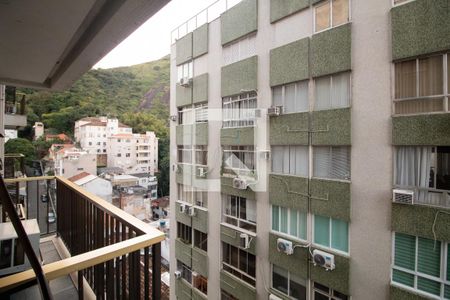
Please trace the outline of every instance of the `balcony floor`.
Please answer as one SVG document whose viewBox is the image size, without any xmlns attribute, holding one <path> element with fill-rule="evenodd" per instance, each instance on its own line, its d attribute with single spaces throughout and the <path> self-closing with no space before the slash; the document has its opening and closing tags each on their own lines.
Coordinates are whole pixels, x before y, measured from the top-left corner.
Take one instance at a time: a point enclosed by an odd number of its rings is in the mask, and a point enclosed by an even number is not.
<svg viewBox="0 0 450 300">
<path fill-rule="evenodd" d="M 54 299 L 68 300 L 73 299 L 78 299 L 78 295 L 77 290 L 69 276 L 66 276 L 50 281 L 50 290 L 53 295 Z M 44 264 L 46 264 L 61 260 L 62 259 L 58 253 L 56 249 L 55 245 L 53 241 L 55 238 L 54 236 L 41 239 L 40 246 L 40 250 Z M 18 299 L 22 300 L 33 299 L 41 299 L 39 287 L 36 285 L 12 295 L 10 299 Z"/>
</svg>

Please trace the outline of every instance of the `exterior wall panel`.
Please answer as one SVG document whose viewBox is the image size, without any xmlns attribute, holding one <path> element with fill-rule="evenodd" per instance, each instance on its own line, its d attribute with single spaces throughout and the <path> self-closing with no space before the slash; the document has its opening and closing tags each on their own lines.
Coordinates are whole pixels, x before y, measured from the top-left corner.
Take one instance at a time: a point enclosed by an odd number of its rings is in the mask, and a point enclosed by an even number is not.
<svg viewBox="0 0 450 300">
<path fill-rule="evenodd" d="M 193 95 L 192 97 L 193 103 L 197 103 L 206 102 L 208 101 L 208 73 L 207 73 L 200 75 L 193 78 Z"/>
<path fill-rule="evenodd" d="M 270 5 L 270 21 L 275 22 L 281 19 L 291 15 L 299 11 L 309 7 L 309 0 L 271 0 Z"/>
<path fill-rule="evenodd" d="M 227 11 L 221 15 L 221 39 L 222 45 L 224 45 L 257 30 L 258 18 L 257 0 L 244 0 Z"/>
<path fill-rule="evenodd" d="M 190 87 L 184 87 L 178 84 L 176 84 L 176 106 L 179 107 L 186 106 L 192 104 L 192 88 Z"/>
<path fill-rule="evenodd" d="M 208 53 L 208 42 L 209 42 L 208 38 L 209 30 L 208 32 L 209 24 L 205 24 L 193 31 L 193 36 L 192 55 L 195 59 L 196 58 L 207 53 Z"/>
<path fill-rule="evenodd" d="M 184 63 L 192 59 L 193 57 L 193 52 L 192 54 L 193 46 L 193 35 L 194 34 L 190 33 L 180 39 L 176 42 L 176 64 L 179 65 Z"/>
<path fill-rule="evenodd" d="M 450 146 L 450 113 L 444 114 L 421 115 L 413 116 L 398 116 L 392 118 L 392 141 L 393 145 L 422 145 L 445 146 Z"/>
<path fill-rule="evenodd" d="M 308 133 L 309 129 L 309 112 L 299 113 L 282 115 L 275 117 L 270 117 L 270 135 L 269 139 L 271 145 L 308 145 L 309 143 Z"/>
<path fill-rule="evenodd" d="M 277 236 L 276 234 L 270 233 L 269 242 L 269 258 L 270 262 L 304 279 L 308 278 L 308 271 L 307 273 L 309 263 L 308 259 L 310 254 L 307 248 L 298 247 L 294 249 L 294 253 L 292 255 L 288 255 L 277 250 L 277 240 L 279 237 L 284 239 L 289 241 L 289 239 L 282 236 Z M 303 245 L 291 239 L 293 246 L 298 245 Z"/>
<path fill-rule="evenodd" d="M 239 94 L 243 91 L 253 91 L 257 89 L 257 75 L 258 59 L 257 55 L 252 57 L 248 58 L 223 67 L 221 73 L 221 96 L 224 97 Z"/>
<path fill-rule="evenodd" d="M 220 282 L 221 282 L 220 286 L 223 290 L 232 295 L 238 299 L 242 299 L 249 300 L 256 299 L 256 289 L 242 281 L 231 275 L 230 275 L 224 271 L 220 271 Z"/>
<path fill-rule="evenodd" d="M 270 203 L 276 205 L 297 209 L 303 212 L 308 212 L 308 178 L 303 177 L 286 175 L 274 174 L 269 174 L 269 195 Z"/>
<path fill-rule="evenodd" d="M 312 112 L 312 145 L 347 145 L 351 145 L 351 108 L 345 108 L 344 109 L 340 109 L 317 111 Z"/>
<path fill-rule="evenodd" d="M 234 246 L 240 248 L 240 231 L 234 229 L 224 225 L 221 225 L 221 240 L 226 243 Z M 244 250 L 246 251 L 255 255 L 256 255 L 256 249 L 257 237 L 253 238 L 250 244 L 250 248 Z"/>
<path fill-rule="evenodd" d="M 351 213 L 351 201 L 350 182 L 345 182 L 312 178 L 310 182 L 311 204 L 311 212 L 318 215 L 327 216 L 338 219 L 349 221 Z"/>
</svg>

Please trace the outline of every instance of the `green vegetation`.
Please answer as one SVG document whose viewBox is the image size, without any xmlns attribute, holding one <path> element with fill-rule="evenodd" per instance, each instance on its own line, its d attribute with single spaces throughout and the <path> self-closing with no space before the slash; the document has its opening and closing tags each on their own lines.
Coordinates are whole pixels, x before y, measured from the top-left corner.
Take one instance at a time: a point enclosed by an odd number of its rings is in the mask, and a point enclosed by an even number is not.
<svg viewBox="0 0 450 300">
<path fill-rule="evenodd" d="M 5 153 L 8 154 L 23 154 L 25 157 L 25 163 L 29 165 L 30 165 L 32 161 L 36 159 L 36 156 L 35 149 L 31 141 L 28 140 L 23 138 L 15 138 L 17 139 L 13 139 L 7 140 L 9 141 L 5 143 Z"/>
<path fill-rule="evenodd" d="M 168 126 L 169 106 L 170 61 L 168 56 L 159 60 L 128 67 L 122 67 L 110 69 L 100 69 L 92 70 L 83 75 L 70 89 L 60 92 L 41 91 L 30 89 L 19 89 L 27 95 L 27 106 L 28 126 L 18 135 L 32 140 L 32 127 L 37 120 L 43 122 L 48 133 L 64 133 L 73 137 L 74 124 L 76 120 L 89 116 L 101 116 L 117 117 L 123 123 L 133 128 L 134 133 L 145 133 L 145 131 L 154 131 L 159 139 L 159 195 L 169 195 L 169 130 Z M 42 140 L 34 143 L 35 149 L 33 158 L 42 158 L 43 148 L 47 147 L 46 141 Z"/>
</svg>

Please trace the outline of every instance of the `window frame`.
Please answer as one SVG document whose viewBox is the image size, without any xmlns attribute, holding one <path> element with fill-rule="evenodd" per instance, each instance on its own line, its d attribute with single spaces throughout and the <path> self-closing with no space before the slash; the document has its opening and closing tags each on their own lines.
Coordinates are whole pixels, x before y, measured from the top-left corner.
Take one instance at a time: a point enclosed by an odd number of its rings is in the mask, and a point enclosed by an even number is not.
<svg viewBox="0 0 450 300">
<path fill-rule="evenodd" d="M 393 80 L 392 89 L 392 116 L 407 116 L 422 115 L 435 114 L 450 113 L 450 95 L 449 76 L 450 76 L 448 68 L 450 57 L 450 52 L 445 52 L 443 53 L 433 54 L 422 56 L 396 61 L 392 63 L 392 76 Z M 419 92 L 420 82 L 420 59 L 426 59 L 432 57 L 436 57 L 441 55 L 442 59 L 442 66 L 443 78 L 442 76 L 443 83 L 442 90 L 442 94 L 437 95 L 425 96 L 420 96 L 420 90 Z M 397 83 L 395 78 L 396 66 L 399 63 L 412 61 L 415 60 L 415 83 L 416 89 L 414 97 L 396 98 L 396 85 Z M 402 102 L 426 100 L 441 99 L 442 97 L 442 105 L 443 109 L 441 111 L 425 112 L 403 113 L 396 113 L 396 103 Z M 398 5 L 402 5 L 416 0 L 410 0 Z"/>
<path fill-rule="evenodd" d="M 391 258 L 390 281 L 392 285 L 409 290 L 410 291 L 435 299 L 444 299 L 445 286 L 450 286 L 450 278 L 446 278 L 446 274 L 450 271 L 446 269 L 450 267 L 450 263 L 446 260 L 450 256 L 447 251 L 450 251 L 450 243 L 445 241 L 438 241 L 441 243 L 440 250 L 440 277 L 435 277 L 418 271 L 418 244 L 419 236 L 413 236 L 415 235 L 400 233 L 402 234 L 412 236 L 415 238 L 415 249 L 414 258 L 415 270 L 413 271 L 399 266 L 395 266 L 395 240 L 396 232 L 392 232 L 392 243 Z M 440 297 L 422 290 L 418 289 L 418 277 L 426 279 L 440 284 Z M 395 281 L 393 279 L 393 273 L 394 269 L 414 276 L 414 288 Z"/>
<path fill-rule="evenodd" d="M 256 172 L 257 168 L 256 163 L 257 163 L 256 156 L 256 152 L 253 146 L 223 146 L 223 155 L 222 159 L 223 171 L 224 174 L 241 175 L 245 175 L 250 176 Z M 241 168 L 236 168 L 232 166 L 225 166 L 225 158 L 226 154 L 233 155 L 238 152 L 238 156 L 235 155 L 242 163 L 247 169 Z M 251 155 L 248 159 L 252 164 L 249 168 L 245 163 L 247 160 L 245 155 Z M 239 158 L 240 153 L 243 155 Z"/>
<path fill-rule="evenodd" d="M 344 109 L 351 108 L 352 106 L 352 71 L 350 70 L 348 71 L 339 72 L 335 73 L 321 76 L 315 77 L 312 78 L 313 84 L 313 92 L 314 94 L 312 106 L 310 107 L 310 111 L 313 112 L 324 111 L 338 109 Z M 316 109 L 317 95 L 316 79 L 317 80 L 323 79 L 325 78 L 329 78 L 330 82 L 329 86 L 330 98 L 333 94 L 334 88 L 333 82 L 333 78 L 344 74 L 348 76 L 348 106 L 342 107 L 331 107 L 324 109 Z"/>
<path fill-rule="evenodd" d="M 284 115 L 290 114 L 305 113 L 310 112 L 311 109 L 310 104 L 309 89 L 310 91 L 310 78 L 298 81 L 284 84 L 276 86 L 271 87 L 272 106 L 277 106 L 279 105 L 275 105 L 275 100 L 274 93 L 275 89 L 281 88 L 281 94 L 282 112 L 280 112 Z M 296 101 L 298 95 L 299 85 L 303 83 L 306 83 L 307 91 L 307 110 L 303 110 L 291 112 L 287 112 L 285 111 L 285 107 L 287 107 L 286 102 L 286 88 L 291 85 L 295 85 L 294 101 L 295 99 Z"/>
<path fill-rule="evenodd" d="M 332 2 L 335 0 L 325 0 L 327 1 L 322 1 L 314 5 L 312 10 L 313 14 L 313 35 L 316 34 L 341 26 L 345 25 L 351 22 L 352 20 L 352 9 L 351 11 L 352 4 L 352 0 L 347 0 L 348 4 L 348 18 L 347 22 L 334 26 L 333 25 L 333 7 Z M 330 12 L 329 21 L 329 27 L 323 29 L 318 31 L 316 29 L 316 8 L 322 6 L 324 6 L 326 4 L 330 5 L 329 12 Z"/>
<path fill-rule="evenodd" d="M 246 201 L 245 207 L 246 215 L 248 215 L 247 211 L 249 210 L 249 206 L 247 205 L 247 201 L 254 201 L 255 205 L 254 206 L 255 210 L 254 211 L 255 219 L 257 216 L 257 209 L 256 200 L 248 199 L 244 197 L 241 197 L 227 194 L 223 194 L 222 199 L 222 222 L 228 226 L 231 226 L 240 230 L 244 230 L 244 231 L 252 233 L 253 235 L 256 234 L 257 226 L 257 222 L 249 221 L 251 220 L 241 218 L 241 210 L 240 212 L 241 205 L 241 201 L 244 200 Z M 236 206 L 235 210 L 237 215 L 235 216 L 231 214 L 232 208 L 232 197 L 234 197 L 236 202 Z M 241 227 L 241 222 L 248 226 L 254 227 L 254 231 L 249 229 L 246 227 Z M 237 225 L 227 222 L 227 219 L 235 220 Z M 229 208 L 230 214 L 225 213 Z"/>
<path fill-rule="evenodd" d="M 256 55 L 256 34 L 252 33 L 245 36 L 223 46 L 222 51 L 222 66 L 226 66 L 238 62 Z M 244 43 L 248 50 L 253 43 L 254 48 L 253 51 L 248 51 L 247 53 L 243 53 Z M 237 58 L 233 57 L 233 47 L 237 48 L 238 53 Z"/>
<path fill-rule="evenodd" d="M 258 107 L 258 95 L 256 91 L 251 91 L 247 92 L 243 92 L 243 93 L 231 96 L 222 97 L 222 128 L 232 128 L 255 127 L 256 125 L 256 114 L 255 112 Z"/>
<path fill-rule="evenodd" d="M 243 282 L 250 285 L 254 287 L 256 286 L 257 264 L 256 255 L 253 254 L 240 248 L 227 243 L 223 241 L 221 243 L 221 269 L 228 274 L 237 278 Z M 249 265 L 248 260 L 249 262 L 249 255 L 252 255 L 254 257 L 255 265 L 255 276 L 251 275 L 245 271 L 240 269 L 241 263 L 241 257 L 240 253 L 241 251 L 246 253 L 246 264 L 247 268 Z M 231 263 L 225 262 L 225 255 L 224 251 L 227 246 L 227 251 L 231 252 L 231 248 L 235 248 L 237 252 L 237 267 L 232 265 Z M 254 283 L 252 284 L 242 278 L 245 277 Z M 230 268 L 234 272 L 232 273 L 225 268 Z M 239 278 L 237 274 L 233 273 L 236 272 L 241 276 Z M 230 255 L 230 261 L 231 259 L 231 254 Z"/>
<path fill-rule="evenodd" d="M 309 214 L 306 212 L 301 212 L 300 210 L 288 207 L 282 207 L 288 210 L 287 215 L 288 213 L 288 218 L 287 222 L 288 226 L 288 231 L 289 233 L 285 233 L 279 230 L 275 230 L 273 227 L 273 211 L 274 207 L 278 207 L 280 213 L 282 206 L 273 204 L 270 204 L 270 232 L 271 232 L 277 235 L 285 237 L 289 239 L 304 243 L 309 243 L 308 231 L 309 227 Z M 300 214 L 304 213 L 306 229 L 305 230 L 305 239 L 295 236 L 290 233 L 291 216 L 291 210 L 297 211 L 297 229 L 300 236 L 301 229 Z M 279 223 L 278 227 L 281 228 L 281 214 L 279 218 Z"/>
<path fill-rule="evenodd" d="M 310 155 L 309 146 L 311 145 L 271 145 L 271 173 L 274 174 L 283 175 L 294 176 L 298 177 L 307 178 L 309 177 L 310 161 Z M 291 171 L 291 149 L 293 148 L 297 148 L 300 147 L 305 148 L 307 154 L 306 167 L 306 174 L 296 174 L 295 172 L 296 168 L 296 164 L 294 167 L 294 173 L 290 173 Z M 282 150 L 282 161 L 280 162 L 282 166 L 282 169 L 284 169 L 285 152 L 285 148 L 288 148 L 289 158 L 288 156 L 289 164 L 289 171 L 288 173 L 282 172 L 276 172 L 274 169 L 274 154 L 276 149 L 273 148 L 281 148 Z M 296 155 L 295 151 L 294 150 L 294 155 Z"/>
<path fill-rule="evenodd" d="M 336 146 L 315 146 L 311 145 L 312 149 L 312 157 L 310 161 L 311 162 L 311 179 L 321 179 L 337 181 L 344 182 L 351 182 L 352 178 L 351 173 L 351 166 L 352 168 L 351 162 L 352 164 L 351 157 L 351 146 L 340 146 L 342 145 Z M 349 167 L 348 165 L 349 174 L 348 178 L 342 179 L 344 178 L 338 178 L 324 177 L 316 176 L 314 172 L 316 163 L 315 162 L 315 155 L 314 150 L 317 148 L 328 148 L 329 150 L 330 156 L 329 156 L 332 161 L 333 150 L 332 152 L 333 147 L 334 148 L 346 148 L 348 149 L 349 159 Z"/>
<path fill-rule="evenodd" d="M 287 272 L 288 277 L 284 279 L 287 279 L 288 289 L 287 289 L 289 293 L 290 289 L 290 286 L 291 280 L 293 281 L 291 278 L 291 272 L 288 270 L 284 268 L 279 266 L 272 263 L 270 263 L 270 287 L 280 293 L 290 298 L 292 296 L 274 287 L 273 283 L 273 279 L 274 267 L 275 266 L 278 268 L 282 269 L 286 272 Z M 305 295 L 307 300 L 308 298 L 308 284 L 307 280 L 304 279 L 304 284 L 296 283 L 302 285 L 305 289 Z M 301 277 L 299 276 L 297 275 L 297 277 Z M 277 275 L 281 276 L 280 274 Z"/>
<path fill-rule="evenodd" d="M 351 227 L 349 222 L 342 220 L 333 218 L 329 216 L 318 215 L 318 216 L 329 219 L 328 220 L 329 228 L 329 236 L 328 238 L 329 242 L 329 246 L 327 246 L 316 243 L 315 238 L 315 220 L 316 214 L 311 214 L 312 218 L 311 227 L 312 234 L 311 239 L 311 243 L 314 247 L 327 251 L 336 253 L 342 256 L 349 257 L 350 257 L 350 241 L 351 237 L 350 232 Z M 333 219 L 348 223 L 347 224 L 347 247 L 348 251 L 346 252 L 332 247 L 332 233 L 333 235 L 332 226 L 332 221 Z"/>
<path fill-rule="evenodd" d="M 181 203 L 182 204 L 186 204 L 200 208 L 207 209 L 208 194 L 206 190 L 202 190 L 198 188 L 188 185 L 178 183 L 177 186 L 177 202 Z M 180 199 L 180 196 L 184 197 L 182 198 L 184 199 Z"/>
<path fill-rule="evenodd" d="M 340 300 L 343 298 L 335 298 L 338 297 L 334 295 L 334 292 L 339 292 L 323 284 L 317 283 L 323 286 L 328 288 L 329 291 L 327 293 L 324 291 L 320 289 L 315 287 L 315 283 L 317 282 L 311 281 L 311 298 L 314 299 L 315 299 L 315 294 L 316 292 L 323 296 L 325 296 L 329 298 L 327 299 L 334 300 Z M 350 300 L 350 296 L 346 295 L 345 295 L 347 298 L 347 300 Z"/>
<path fill-rule="evenodd" d="M 177 84 L 180 84 L 182 78 L 188 77 L 186 78 L 191 79 L 193 78 L 193 60 L 191 60 L 189 61 L 184 63 L 177 66 Z M 187 71 L 187 75 L 186 73 Z"/>
</svg>

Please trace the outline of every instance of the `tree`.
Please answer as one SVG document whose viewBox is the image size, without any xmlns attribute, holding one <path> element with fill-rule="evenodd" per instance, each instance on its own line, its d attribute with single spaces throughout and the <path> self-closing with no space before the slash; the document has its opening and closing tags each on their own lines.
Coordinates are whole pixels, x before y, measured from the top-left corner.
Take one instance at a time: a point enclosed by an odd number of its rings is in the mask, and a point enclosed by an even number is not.
<svg viewBox="0 0 450 300">
<path fill-rule="evenodd" d="M 36 159 L 36 156 L 35 149 L 31 141 L 21 138 L 17 138 L 15 139 L 10 139 L 5 145 L 5 153 L 8 154 L 23 154 L 25 157 L 25 163 L 29 165 L 32 161 Z"/>
<path fill-rule="evenodd" d="M 40 137 L 40 138 L 33 142 L 33 145 L 36 153 L 37 159 L 41 159 L 45 157 L 47 155 L 48 151 L 52 144 L 64 144 L 64 141 L 63 141 L 58 138 L 47 141 L 46 140 L 44 136 Z"/>
<path fill-rule="evenodd" d="M 161 139 L 169 136 L 169 130 L 167 124 L 162 120 L 157 117 L 151 113 L 146 112 L 142 112 L 134 113 L 130 112 L 123 114 L 120 118 L 121 122 L 133 128 L 134 132 L 139 133 L 144 133 L 147 131 L 154 131 L 157 137 Z"/>
<path fill-rule="evenodd" d="M 159 139 L 158 148 L 159 173 L 157 174 L 158 184 L 158 192 L 160 197 L 169 195 L 170 177 L 170 157 L 169 155 L 170 141 L 168 137 Z"/>
</svg>

